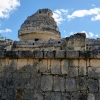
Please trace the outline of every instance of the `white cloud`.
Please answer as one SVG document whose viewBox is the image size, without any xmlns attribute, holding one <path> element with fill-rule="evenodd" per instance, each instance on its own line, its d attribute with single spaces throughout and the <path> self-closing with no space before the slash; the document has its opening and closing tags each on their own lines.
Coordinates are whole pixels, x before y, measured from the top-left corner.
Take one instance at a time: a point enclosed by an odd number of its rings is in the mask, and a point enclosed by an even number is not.
<svg viewBox="0 0 100 100">
<path fill-rule="evenodd" d="M 92 37 L 95 35 L 91 32 L 89 32 L 89 36 Z"/>
<path fill-rule="evenodd" d="M 90 38 L 94 36 L 94 34 L 92 32 L 88 32 L 88 34 L 86 31 L 82 31 L 79 33 L 85 33 L 87 38 Z M 95 35 L 95 36 L 96 36 L 97 35 Z"/>
<path fill-rule="evenodd" d="M 18 0 L 0 0 L 0 18 L 8 18 L 10 13 L 14 10 L 16 10 L 17 7 L 20 6 L 20 1 Z"/>
<path fill-rule="evenodd" d="M 76 33 L 77 32 L 70 32 L 70 35 L 72 35 Z"/>
<path fill-rule="evenodd" d="M 12 30 L 7 28 L 8 29 L 2 30 L 0 30 L 0 33 L 7 33 L 12 32 Z"/>
<path fill-rule="evenodd" d="M 100 20 L 100 8 L 92 8 L 94 9 L 84 10 L 78 10 L 74 11 L 71 15 L 67 15 L 67 17 L 69 20 L 74 18 L 77 17 L 82 17 L 92 15 L 93 15 L 95 16 L 91 18 L 92 21 L 99 20 Z"/>
<path fill-rule="evenodd" d="M 58 25 L 62 23 L 65 19 L 64 14 L 65 16 L 68 12 L 68 10 L 66 9 L 58 9 L 53 12 L 53 17 L 57 23 Z"/>
<path fill-rule="evenodd" d="M 98 37 L 100 35 L 97 34 L 94 36 Z"/>
</svg>

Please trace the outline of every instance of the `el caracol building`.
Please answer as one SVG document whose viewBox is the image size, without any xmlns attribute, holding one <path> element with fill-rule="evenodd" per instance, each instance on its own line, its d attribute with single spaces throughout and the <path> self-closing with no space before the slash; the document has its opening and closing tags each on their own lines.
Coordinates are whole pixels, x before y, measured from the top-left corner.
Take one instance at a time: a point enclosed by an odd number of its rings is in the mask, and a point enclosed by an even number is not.
<svg viewBox="0 0 100 100">
<path fill-rule="evenodd" d="M 20 40 L 21 41 L 13 41 L 8 39 L 6 40 L 0 40 L 0 100 L 100 100 L 100 45 L 100 39 L 87 39 L 85 33 L 77 33 L 69 37 L 63 38 L 61 38 L 61 34 L 59 30 L 55 21 L 52 16 L 53 14 L 51 10 L 47 9 L 40 9 L 34 14 L 28 17 L 21 26 L 19 30 L 18 31 L 18 36 Z"/>
</svg>

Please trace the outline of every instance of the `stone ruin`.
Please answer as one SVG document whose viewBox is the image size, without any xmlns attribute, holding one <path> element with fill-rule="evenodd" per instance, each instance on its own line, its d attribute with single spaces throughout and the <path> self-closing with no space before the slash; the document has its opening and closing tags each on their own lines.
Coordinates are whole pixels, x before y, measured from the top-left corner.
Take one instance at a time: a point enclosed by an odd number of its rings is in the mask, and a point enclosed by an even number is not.
<svg viewBox="0 0 100 100">
<path fill-rule="evenodd" d="M 60 37 L 60 33 L 55 21 L 54 20 L 52 16 L 52 11 L 48 9 L 40 9 L 34 14 L 28 17 L 21 26 L 18 32 L 18 36 L 20 40 L 21 41 L 13 41 L 9 39 L 4 40 L 0 40 L 0 100 L 100 100 L 100 52 L 99 48 L 100 44 L 99 43 L 100 39 L 87 39 L 85 33 L 77 33 L 69 37 L 63 38 Z"/>
</svg>

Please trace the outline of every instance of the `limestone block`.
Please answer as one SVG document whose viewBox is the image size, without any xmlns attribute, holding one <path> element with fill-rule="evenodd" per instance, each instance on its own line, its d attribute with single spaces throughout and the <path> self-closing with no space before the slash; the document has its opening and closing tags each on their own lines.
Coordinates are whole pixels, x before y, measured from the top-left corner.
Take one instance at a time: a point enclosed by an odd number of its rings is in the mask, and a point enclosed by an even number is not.
<svg viewBox="0 0 100 100">
<path fill-rule="evenodd" d="M 10 72 L 16 71 L 17 69 L 17 59 L 6 59 L 6 64 L 5 71 Z"/>
<path fill-rule="evenodd" d="M 48 75 L 43 75 L 41 78 L 41 89 L 44 91 L 51 91 L 52 90 L 53 82 L 52 76 Z"/>
<path fill-rule="evenodd" d="M 41 51 L 35 50 L 34 52 L 33 50 L 35 57 L 36 58 L 43 58 L 43 51 Z"/>
<path fill-rule="evenodd" d="M 80 59 L 79 62 L 79 75 L 86 75 L 86 60 L 82 59 Z"/>
<path fill-rule="evenodd" d="M 34 100 L 43 100 L 43 96 L 41 92 L 35 92 L 34 96 Z"/>
<path fill-rule="evenodd" d="M 100 92 L 99 92 L 95 94 L 95 100 L 100 100 Z"/>
<path fill-rule="evenodd" d="M 59 92 L 52 92 L 51 95 L 51 100 L 61 100 L 61 93 Z"/>
<path fill-rule="evenodd" d="M 93 67 L 100 67 L 100 59 L 91 59 L 90 62 L 90 66 Z"/>
<path fill-rule="evenodd" d="M 88 70 L 88 76 L 91 77 L 96 77 L 94 78 L 100 77 L 100 67 L 89 67 Z"/>
<path fill-rule="evenodd" d="M 71 100 L 71 95 L 68 93 L 62 93 L 62 99 L 60 100 Z"/>
<path fill-rule="evenodd" d="M 0 59 L 0 72 L 3 72 L 6 68 L 6 59 Z"/>
<path fill-rule="evenodd" d="M 30 51 L 18 51 L 18 58 L 34 58 L 34 52 Z"/>
<path fill-rule="evenodd" d="M 27 65 L 27 61 L 29 60 L 26 59 L 18 59 L 17 64 L 17 70 L 21 70 L 23 67 Z"/>
<path fill-rule="evenodd" d="M 54 74 L 61 74 L 60 63 L 60 62 L 57 58 L 57 60 L 52 59 L 51 62 L 51 73 Z"/>
<path fill-rule="evenodd" d="M 56 91 L 60 91 L 64 92 L 65 90 L 65 89 L 64 85 L 65 81 L 63 77 L 54 77 L 54 83 L 53 90 Z"/>
<path fill-rule="evenodd" d="M 41 88 L 41 74 L 37 74 L 33 76 L 35 77 L 33 79 L 34 83 L 34 89 L 39 90 L 41 90 L 40 86 Z"/>
<path fill-rule="evenodd" d="M 88 99 L 86 100 L 98 100 L 96 99 L 95 99 L 95 95 L 91 93 L 88 94 Z"/>
<path fill-rule="evenodd" d="M 44 58 L 54 58 L 54 51 L 44 51 Z"/>
<path fill-rule="evenodd" d="M 18 51 L 6 51 L 6 55 L 5 56 L 9 58 L 18 58 Z"/>
<path fill-rule="evenodd" d="M 79 58 L 79 51 L 78 51 L 68 50 L 70 51 L 66 51 L 66 58 Z"/>
<path fill-rule="evenodd" d="M 45 99 L 43 100 L 51 100 L 51 92 L 46 92 L 45 95 Z"/>
<path fill-rule="evenodd" d="M 17 88 L 24 88 L 25 87 L 25 83 L 23 82 L 26 82 L 22 79 L 18 79 L 14 80 L 14 87 Z"/>
<path fill-rule="evenodd" d="M 72 93 L 72 99 L 70 100 L 87 100 L 87 94 L 83 93 Z"/>
<path fill-rule="evenodd" d="M 71 77 L 78 76 L 78 67 L 70 66 L 69 68 L 68 75 Z"/>
<path fill-rule="evenodd" d="M 43 60 L 39 61 L 39 69 L 37 69 L 41 72 L 47 72 L 47 65 L 48 67 L 47 63 L 47 59 L 41 59 Z"/>
<path fill-rule="evenodd" d="M 21 79 L 22 78 L 22 74 L 18 71 L 14 71 L 16 72 L 13 72 L 12 77 L 15 79 Z"/>
<path fill-rule="evenodd" d="M 6 57 L 6 51 L 0 50 L 0 58 L 2 58 Z"/>
<path fill-rule="evenodd" d="M 76 91 L 76 80 L 73 78 L 67 78 L 66 81 L 66 90 L 67 92 Z"/>
<path fill-rule="evenodd" d="M 86 83 L 87 85 L 86 81 L 86 77 L 78 77 L 77 80 L 77 89 L 80 90 L 86 90 L 87 88 Z"/>
<path fill-rule="evenodd" d="M 99 85 L 97 80 L 93 79 L 88 79 L 88 87 L 90 92 L 97 92 L 99 88 Z"/>
<path fill-rule="evenodd" d="M 60 51 L 56 50 L 55 57 L 56 58 L 65 58 L 65 50 L 58 50 Z"/>
<path fill-rule="evenodd" d="M 24 79 L 25 88 L 28 89 L 34 89 L 34 85 L 35 81 L 34 79 L 27 78 L 29 79 Z"/>
<path fill-rule="evenodd" d="M 93 58 L 93 55 L 91 51 L 81 51 L 79 52 L 80 58 Z"/>
<path fill-rule="evenodd" d="M 61 63 L 61 70 L 62 74 L 68 74 L 68 60 L 62 60 Z"/>
<path fill-rule="evenodd" d="M 22 77 L 23 79 L 27 78 L 31 78 L 31 73 L 25 72 L 22 73 Z"/>
</svg>

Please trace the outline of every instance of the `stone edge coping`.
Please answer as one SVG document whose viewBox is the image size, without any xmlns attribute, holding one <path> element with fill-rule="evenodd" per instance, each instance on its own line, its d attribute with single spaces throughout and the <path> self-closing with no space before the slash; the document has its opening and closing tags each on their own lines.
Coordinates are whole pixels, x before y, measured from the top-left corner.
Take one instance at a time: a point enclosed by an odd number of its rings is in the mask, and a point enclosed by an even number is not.
<svg viewBox="0 0 100 100">
<path fill-rule="evenodd" d="M 91 58 L 100 58 L 100 50 L 86 51 L 82 51 L 68 50 L 57 50 L 51 51 L 47 50 L 49 51 L 43 51 L 35 50 L 33 51 L 0 51 L 0 58 L 67 58 L 71 59 L 78 58 L 88 58 L 86 59 Z"/>
</svg>

